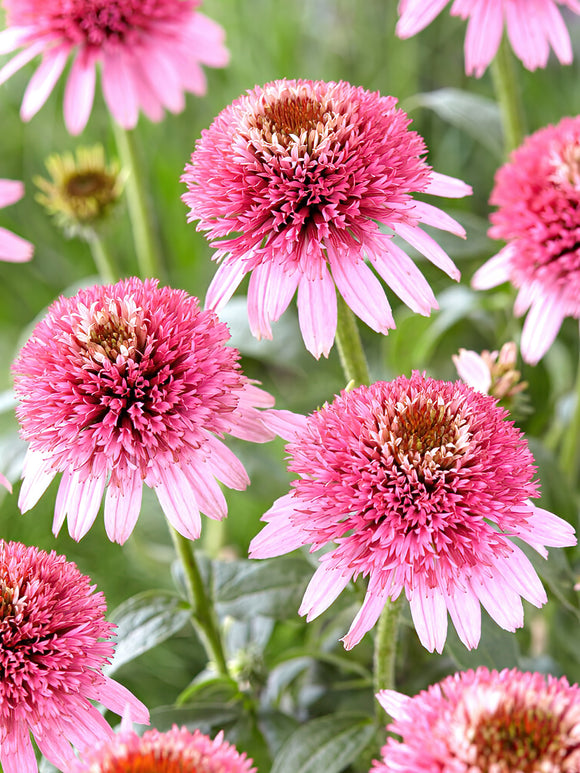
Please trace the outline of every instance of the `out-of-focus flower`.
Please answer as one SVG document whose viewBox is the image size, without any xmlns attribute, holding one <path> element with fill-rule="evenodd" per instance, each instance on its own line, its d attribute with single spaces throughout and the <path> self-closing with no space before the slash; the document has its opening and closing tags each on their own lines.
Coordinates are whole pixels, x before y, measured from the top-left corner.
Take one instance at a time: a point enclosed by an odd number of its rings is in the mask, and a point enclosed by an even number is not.
<svg viewBox="0 0 580 773">
<path fill-rule="evenodd" d="M 97 67 L 99 63 L 104 99 L 115 120 L 126 129 L 135 127 L 141 109 L 152 122 L 162 120 L 165 109 L 177 113 L 184 109 L 186 91 L 201 95 L 206 92 L 206 80 L 200 65 L 222 67 L 228 63 L 228 53 L 223 44 L 224 32 L 220 26 L 196 10 L 201 0 L 2 0 L 6 13 L 6 29 L 0 33 L 0 54 L 21 50 L 0 71 L 0 84 L 31 60 L 42 54 L 42 61 L 30 81 L 23 98 L 21 117 L 27 121 L 42 107 L 61 75 L 70 57 L 74 56 L 67 80 L 64 98 L 64 119 L 70 134 L 79 134 L 86 126 L 93 104 Z"/>
<path fill-rule="evenodd" d="M 580 690 L 577 684 L 570 686 L 566 679 L 505 669 L 499 673 L 480 666 L 476 671 L 457 673 L 411 698 L 391 690 L 381 691 L 377 696 L 382 706 L 396 720 L 388 726 L 389 731 L 402 737 L 401 742 L 390 736 L 382 750 L 382 760 L 374 763 L 371 773 L 422 773 L 434 771 L 462 773 L 576 773 L 580 768 Z"/>
<path fill-rule="evenodd" d="M 310 620 L 328 608 L 353 577 L 369 575 L 365 600 L 344 640 L 347 648 L 353 647 L 376 622 L 386 602 L 405 590 L 418 636 L 427 649 L 441 651 L 447 635 L 447 610 L 463 643 L 471 649 L 479 644 L 481 623 L 480 603 L 500 626 L 512 631 L 524 624 L 521 597 L 540 607 L 546 600 L 545 592 L 528 558 L 510 538 L 517 536 L 546 557 L 545 545 L 560 546 L 575 544 L 574 529 L 566 522 L 533 504 L 528 497 L 538 497 L 533 459 L 525 440 L 494 399 L 460 383 L 442 382 L 414 373 L 411 379 L 404 377 L 344 392 L 311 416 L 287 447 L 290 458 L 289 469 L 301 477 L 292 482 L 293 491 L 276 501 L 263 518 L 268 524 L 249 546 L 253 558 L 276 556 L 308 544 L 312 551 L 328 547 L 307 589 L 300 610 Z"/>
<path fill-rule="evenodd" d="M 25 262 L 31 259 L 34 251 L 32 244 L 4 228 L 0 227 L 0 260 L 12 262 Z M 20 181 L 0 179 L 0 209 L 8 206 L 20 200 L 24 194 L 24 186 Z"/>
<path fill-rule="evenodd" d="M 580 2 L 576 0 L 535 0 L 531 3 L 518 0 L 454 0 L 451 7 L 451 14 L 468 20 L 465 42 L 465 64 L 467 74 L 480 77 L 496 55 L 505 26 L 510 43 L 515 53 L 528 70 L 546 66 L 551 47 L 561 64 L 571 64 L 573 56 L 570 37 L 558 6 L 563 6 L 580 14 Z M 451 0 L 399 0 L 399 18 L 395 33 L 401 38 L 411 37 L 430 24 Z"/>
<path fill-rule="evenodd" d="M 106 605 L 103 596 L 76 567 L 61 556 L 17 543 L 0 540 L 0 738 L 0 760 L 4 773 L 37 773 L 37 764 L 29 733 L 45 757 L 62 770 L 69 770 L 75 756 L 70 744 L 82 751 L 110 737 L 113 731 L 90 701 L 95 700 L 114 712 L 128 716 L 135 722 L 149 723 L 147 708 L 124 687 L 101 672 L 115 651 L 111 639 L 114 626 L 105 620 Z"/>
<path fill-rule="evenodd" d="M 157 281 L 132 278 L 113 285 L 91 287 L 70 298 L 58 298 L 34 331 L 13 365 L 22 437 L 31 443 L 25 461 L 19 505 L 23 513 L 33 507 L 57 473 L 63 473 L 55 506 L 54 532 L 58 533 L 67 515 L 70 534 L 78 541 L 95 521 L 105 489 L 105 526 L 110 539 L 123 543 L 134 528 L 140 509 L 143 483 L 153 488 L 170 523 L 185 537 L 197 539 L 201 528 L 200 510 L 211 518 L 222 519 L 228 514 L 225 499 L 216 478 L 232 488 L 243 489 L 249 481 L 241 463 L 219 438 L 226 433 L 255 442 L 270 440 L 276 434 L 261 421 L 270 412 L 257 410 L 273 405 L 273 397 L 253 385 L 240 371 L 238 351 L 225 345 L 230 333 L 213 312 L 201 310 L 196 299 L 179 290 L 157 287 Z M 282 425 L 291 414 L 282 411 Z"/>
<path fill-rule="evenodd" d="M 315 357 L 327 356 L 334 342 L 337 320 L 336 289 L 355 313 L 376 332 L 386 333 L 395 325 L 384 290 L 364 258 L 412 311 L 427 315 L 438 306 L 430 287 L 411 259 L 390 238 L 396 233 L 456 280 L 460 272 L 439 245 L 418 226 L 423 223 L 464 236 L 463 227 L 436 207 L 412 199 L 414 192 L 456 197 L 466 196 L 472 190 L 463 182 L 433 172 L 424 160 L 425 144 L 418 134 L 408 130 L 409 117 L 396 106 L 396 100 L 344 83 L 298 80 L 279 80 L 254 89 L 223 110 L 201 137 L 182 178 L 189 190 L 181 197 L 190 208 L 188 221 L 199 220 L 198 230 L 206 231 L 217 249 L 214 258 L 222 262 L 207 292 L 206 305 L 217 311 L 225 305 L 246 274 L 251 274 L 248 292 L 248 317 L 254 336 L 272 338 L 271 323 L 279 319 L 297 290 L 300 328 L 307 348 Z M 382 234 L 377 220 L 389 231 Z"/>
<path fill-rule="evenodd" d="M 186 729 L 175 726 L 169 731 L 162 733 L 153 729 L 146 732 L 140 737 L 123 723 L 121 732 L 84 755 L 82 759 L 68 769 L 69 773 L 252 773 L 256 773 L 256 769 L 252 767 L 252 761 L 223 739 L 223 733 L 219 733 L 214 740 L 196 730 L 192 733 Z"/>
<path fill-rule="evenodd" d="M 515 342 L 506 342 L 499 352 L 483 350 L 480 355 L 474 351 L 460 348 L 458 355 L 451 355 L 460 378 L 470 386 L 479 391 L 491 395 L 499 400 L 512 398 L 527 388 L 527 382 L 522 382 L 520 371 L 516 369 L 517 355 L 517 348 Z"/>
<path fill-rule="evenodd" d="M 118 161 L 106 164 L 103 146 L 97 145 L 91 148 L 79 147 L 75 153 L 53 154 L 46 159 L 46 166 L 51 178 L 50 180 L 38 176 L 33 180 L 41 192 L 37 194 L 36 199 L 55 219 L 58 225 L 70 236 L 78 235 L 90 237 L 96 227 L 107 218 L 122 193 L 124 181 Z"/>
<path fill-rule="evenodd" d="M 493 238 L 506 240 L 507 245 L 481 267 L 473 277 L 472 284 L 476 289 L 488 289 L 509 280 L 518 290 L 514 310 L 517 317 L 528 311 L 521 337 L 522 358 L 528 363 L 535 364 L 543 357 L 555 339 L 565 316 L 580 318 L 580 117 L 564 118 L 558 125 L 544 128 L 529 136 L 521 147 L 512 152 L 509 162 L 498 170 L 489 202 L 499 208 L 491 216 L 492 226 L 489 232 Z"/>
</svg>

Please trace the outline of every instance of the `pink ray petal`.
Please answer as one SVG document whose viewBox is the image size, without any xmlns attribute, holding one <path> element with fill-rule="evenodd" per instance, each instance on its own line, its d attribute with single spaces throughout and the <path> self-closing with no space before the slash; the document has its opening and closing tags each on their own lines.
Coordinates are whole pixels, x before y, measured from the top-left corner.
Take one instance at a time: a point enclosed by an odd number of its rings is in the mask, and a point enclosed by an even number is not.
<svg viewBox="0 0 580 773">
<path fill-rule="evenodd" d="M 45 103 L 52 92 L 66 65 L 70 51 L 68 47 L 60 47 L 45 54 L 41 63 L 30 80 L 24 94 L 20 113 L 22 120 L 27 121 L 31 119 Z"/>
<path fill-rule="evenodd" d="M 141 508 L 143 483 L 139 470 L 135 470 L 123 476 L 122 482 L 115 483 L 111 481 L 107 489 L 105 500 L 104 515 L 105 527 L 107 535 L 110 540 L 122 545 L 126 541 L 133 531 Z"/>
<path fill-rule="evenodd" d="M 92 109 L 94 98 L 96 75 L 96 64 L 84 52 L 80 52 L 73 63 L 67 81 L 64 98 L 64 118 L 67 129 L 73 136 L 81 133 L 86 125 Z"/>
<path fill-rule="evenodd" d="M 349 257 L 336 255 L 333 251 L 329 251 L 330 264 L 333 278 L 340 293 L 351 310 L 370 327 L 377 332 L 387 334 L 389 329 L 393 329 L 395 326 L 389 303 L 379 282 L 367 266 L 361 260 L 354 264 Z"/>
<path fill-rule="evenodd" d="M 298 292 L 298 309 L 300 329 L 307 349 L 318 360 L 321 355 L 328 356 L 334 342 L 337 323 L 337 312 L 336 289 L 326 265 L 322 264 L 322 277 L 315 279 L 311 279 L 304 275 L 300 281 Z"/>
</svg>

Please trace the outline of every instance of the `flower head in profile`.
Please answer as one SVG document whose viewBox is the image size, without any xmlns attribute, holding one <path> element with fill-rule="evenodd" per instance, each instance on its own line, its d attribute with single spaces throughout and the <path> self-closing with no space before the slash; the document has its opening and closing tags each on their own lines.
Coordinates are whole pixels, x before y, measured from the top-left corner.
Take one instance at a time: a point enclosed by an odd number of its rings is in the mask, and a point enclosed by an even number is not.
<svg viewBox="0 0 580 773">
<path fill-rule="evenodd" d="M 515 343 L 511 341 L 504 344 L 499 352 L 484 350 L 480 354 L 474 351 L 460 348 L 458 354 L 452 356 L 458 375 L 466 384 L 483 393 L 491 395 L 499 400 L 510 400 L 527 388 L 527 382 L 521 381 L 521 372 L 516 369 L 517 359 L 517 348 Z"/>
<path fill-rule="evenodd" d="M 468 20 L 465 42 L 465 64 L 467 74 L 480 77 L 494 58 L 500 44 L 505 26 L 510 43 L 516 55 L 528 70 L 546 67 L 551 47 L 561 64 L 571 64 L 573 56 L 570 37 L 558 6 L 562 6 L 580 14 L 580 2 L 576 0 L 536 0 L 532 3 L 509 0 L 452 0 L 451 14 Z M 399 20 L 395 33 L 401 38 L 411 37 L 429 25 L 451 0 L 399 0 Z"/>
<path fill-rule="evenodd" d="M 274 399 L 248 381 L 239 368 L 237 350 L 226 346 L 230 333 L 213 312 L 201 310 L 196 299 L 179 290 L 157 287 L 157 281 L 132 278 L 113 285 L 89 287 L 72 298 L 58 298 L 34 331 L 13 365 L 22 435 L 30 444 L 25 461 L 19 504 L 22 513 L 32 508 L 57 473 L 62 473 L 55 509 L 54 530 L 57 534 L 68 515 L 69 532 L 77 541 L 87 532 L 96 518 L 105 489 L 104 523 L 110 539 L 123 543 L 134 528 L 140 509 L 143 483 L 153 488 L 169 521 L 185 537 L 197 539 L 201 528 L 200 511 L 217 520 L 226 517 L 226 501 L 216 479 L 233 488 L 243 489 L 249 481 L 241 463 L 219 438 L 226 434 L 258 442 L 272 439 L 275 432 L 265 427 L 258 409 L 272 405 Z"/>
<path fill-rule="evenodd" d="M 24 95 L 21 111 L 22 120 L 29 120 L 42 107 L 62 74 L 69 59 L 73 57 L 64 92 L 64 115 L 66 127 L 71 134 L 78 134 L 84 129 L 93 106 L 97 68 L 99 64 L 104 99 L 114 119 L 127 130 L 137 124 L 140 109 L 153 121 L 161 121 L 165 109 L 178 114 L 185 108 L 185 92 L 203 95 L 207 87 L 201 64 L 220 68 L 228 63 L 228 53 L 223 44 L 224 32 L 220 26 L 196 10 L 201 0 L 3 0 L 6 16 L 6 29 L 0 33 L 0 54 L 7 54 L 22 48 L 0 71 L 0 84 L 33 59 L 42 55 L 42 60 L 30 81 Z"/>
<path fill-rule="evenodd" d="M 37 773 L 37 764 L 30 734 L 45 757 L 62 770 L 68 770 L 75 757 L 71 744 L 82 751 L 110 737 L 113 731 L 90 701 L 95 700 L 114 712 L 128 716 L 135 722 L 149 723 L 148 710 L 128 690 L 101 672 L 115 650 L 111 640 L 114 626 L 105 620 L 105 598 L 76 567 L 61 556 L 17 543 L 0 540 L 0 736 L 0 761 L 4 773 Z"/>
<path fill-rule="evenodd" d="M 545 545 L 559 546 L 576 544 L 571 525 L 535 505 L 528 498 L 538 496 L 532 456 L 523 437 L 492 397 L 477 392 L 464 384 L 439 381 L 417 374 L 344 392 L 308 418 L 306 425 L 287 446 L 290 470 L 299 476 L 292 484 L 292 492 L 276 501 L 263 518 L 268 524 L 250 545 L 252 558 L 276 556 L 307 544 L 314 550 L 327 548 L 305 593 L 300 612 L 310 620 L 325 610 L 354 577 L 369 576 L 365 600 L 344 640 L 350 649 L 373 627 L 388 599 L 396 599 L 404 589 L 419 638 L 427 649 L 441 651 L 446 640 L 448 611 L 460 638 L 469 649 L 478 645 L 481 627 L 480 603 L 500 626 L 512 631 L 523 624 L 522 597 L 540 607 L 546 600 L 545 592 L 528 558 L 511 539 L 515 535 L 546 556 Z"/>
<path fill-rule="evenodd" d="M 69 769 L 69 773 L 181 773 L 185 771 L 192 773 L 256 773 L 256 769 L 252 767 L 252 761 L 223 739 L 223 733 L 219 733 L 213 740 L 199 731 L 190 732 L 186 729 L 175 726 L 170 730 L 162 733 L 154 729 L 147 731 L 140 737 L 124 724 L 120 733 L 100 744 Z"/>
<path fill-rule="evenodd" d="M 577 684 L 570 686 L 566 679 L 505 669 L 499 672 L 482 668 L 455 674 L 411 698 L 391 690 L 383 690 L 377 696 L 382 706 L 395 720 L 387 729 L 403 738 L 400 742 L 391 736 L 382 750 L 382 760 L 374 763 L 371 773 L 443 771 L 452 773 L 576 773 L 580 768 L 580 690 Z"/>
<path fill-rule="evenodd" d="M 47 158 L 46 164 L 51 180 L 38 176 L 33 180 L 41 192 L 37 194 L 36 199 L 56 221 L 67 235 L 91 235 L 94 229 L 107 218 L 118 201 L 123 191 L 124 179 L 117 160 L 108 164 L 105 159 L 104 149 L 100 144 L 92 147 L 79 147 L 75 153 L 53 154 Z"/>
<path fill-rule="evenodd" d="M 12 262 L 25 262 L 31 260 L 33 253 L 33 246 L 27 241 L 4 228 L 0 226 L 0 260 Z M 0 209 L 8 206 L 20 200 L 24 194 L 24 186 L 20 181 L 3 179 L 0 179 Z"/>
<path fill-rule="evenodd" d="M 334 341 L 337 319 L 336 289 L 354 312 L 373 329 L 384 334 L 395 325 L 383 288 L 364 258 L 410 309 L 427 316 L 438 305 L 426 280 L 408 256 L 391 238 L 396 233 L 456 280 L 460 272 L 439 245 L 419 227 L 420 222 L 464 236 L 463 228 L 439 208 L 412 199 L 413 192 L 460 197 L 472 191 L 465 183 L 433 172 L 424 160 L 425 146 L 421 136 L 407 128 L 410 122 L 393 97 L 384 97 L 343 82 L 280 80 L 253 89 L 223 110 L 201 137 L 182 178 L 189 190 L 181 197 L 190 208 L 188 221 L 198 220 L 198 230 L 206 231 L 216 250 L 214 258 L 221 263 L 208 290 L 206 305 L 217 311 L 225 305 L 246 274 L 250 274 L 247 316 L 254 336 L 272 338 L 271 323 L 279 319 L 297 290 L 299 323 L 306 347 L 315 356 L 328 355 Z M 389 231 L 381 232 L 377 220 Z"/>
<path fill-rule="evenodd" d="M 558 125 L 543 128 L 526 139 L 523 145 L 512 153 L 509 161 L 498 170 L 490 200 L 499 209 L 491 215 L 492 226 L 489 233 L 493 238 L 505 240 L 508 244 L 481 267 L 473 277 L 472 284 L 476 289 L 488 289 L 509 280 L 518 290 L 514 311 L 518 317 L 528 311 L 521 337 L 522 356 L 527 363 L 536 364 L 548 350 L 555 339 L 565 317 L 580 318 L 580 117 L 564 118 Z"/>
</svg>

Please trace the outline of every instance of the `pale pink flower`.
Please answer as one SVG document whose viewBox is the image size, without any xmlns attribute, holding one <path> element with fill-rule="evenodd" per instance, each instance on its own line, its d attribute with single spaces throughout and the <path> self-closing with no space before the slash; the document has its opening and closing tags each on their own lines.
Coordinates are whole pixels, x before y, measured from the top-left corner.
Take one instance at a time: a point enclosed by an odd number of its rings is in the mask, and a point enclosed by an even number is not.
<svg viewBox="0 0 580 773">
<path fill-rule="evenodd" d="M 95 521 L 105 489 L 104 520 L 109 539 L 123 543 L 134 528 L 140 509 L 143 483 L 153 488 L 170 523 L 183 535 L 194 540 L 201 532 L 200 511 L 217 520 L 227 516 L 226 500 L 215 478 L 232 488 L 243 489 L 249 481 L 241 462 L 219 439 L 225 433 L 259 443 L 273 438 L 276 432 L 265 427 L 260 409 L 273 405 L 273 397 L 253 385 L 240 371 L 238 351 L 225 345 L 230 333 L 213 312 L 201 310 L 196 299 L 179 290 L 157 287 L 157 281 L 132 278 L 113 285 L 91 287 L 70 298 L 59 297 L 35 329 L 13 365 L 22 435 L 30 444 L 25 461 L 19 505 L 23 513 L 33 507 L 57 473 L 63 473 L 57 496 L 53 529 L 57 534 L 67 515 L 70 535 L 78 541 Z"/>
<path fill-rule="evenodd" d="M 276 556 L 308 544 L 312 551 L 327 548 L 305 593 L 300 612 L 310 620 L 326 610 L 351 580 L 361 575 L 369 578 L 364 602 L 343 642 L 350 649 L 373 627 L 388 599 L 396 599 L 404 589 L 418 635 L 426 649 L 442 651 L 447 631 L 447 610 L 465 646 L 476 647 L 480 638 L 480 603 L 497 623 L 511 632 L 523 624 L 522 597 L 539 607 L 546 601 L 546 594 L 528 558 L 510 538 L 517 536 L 546 557 L 545 545 L 560 546 L 575 544 L 574 529 L 566 522 L 533 504 L 529 498 L 538 496 L 532 456 L 523 437 L 493 400 L 463 384 L 432 380 L 416 372 L 411 376 L 343 392 L 333 402 L 312 414 L 287 447 L 290 470 L 299 475 L 290 493 L 277 500 L 263 518 L 268 524 L 249 546 L 253 558 Z"/>
<path fill-rule="evenodd" d="M 500 400 L 513 397 L 522 391 L 527 387 L 527 383 L 521 381 L 521 373 L 516 369 L 517 355 L 517 345 L 512 341 L 504 344 L 499 352 L 484 350 L 480 354 L 472 350 L 460 348 L 458 355 L 451 355 L 459 376 L 466 384 L 485 394 L 490 394 Z"/>
<path fill-rule="evenodd" d="M 112 736 L 112 729 L 90 701 L 95 700 L 114 712 L 128 716 L 135 722 L 149 723 L 147 708 L 124 687 L 101 672 L 113 654 L 114 646 L 111 640 L 114 626 L 105 620 L 106 607 L 104 597 L 76 567 L 62 556 L 0 539 L 0 717 L 0 761 L 4 773 L 36 773 L 38 769 L 30 732 L 43 755 L 61 770 L 68 770 L 75 757 L 71 744 L 82 751 Z"/>
<path fill-rule="evenodd" d="M 465 65 L 467 74 L 480 77 L 496 55 L 505 27 L 512 47 L 516 55 L 528 70 L 546 67 L 551 47 L 561 64 L 570 64 L 574 58 L 569 34 L 558 6 L 560 5 L 580 14 L 580 2 L 576 0 L 454 0 L 451 7 L 451 14 L 468 20 L 465 42 Z M 427 27 L 451 0 L 399 0 L 399 18 L 395 33 L 401 38 L 409 38 Z"/>
<path fill-rule="evenodd" d="M 22 49 L 0 71 L 0 84 L 40 54 L 42 61 L 32 77 L 25 92 L 21 110 L 22 120 L 29 120 L 43 106 L 63 72 L 70 57 L 74 56 L 67 79 L 64 97 L 64 119 L 70 134 L 79 134 L 87 123 L 93 104 L 97 68 L 99 64 L 104 99 L 115 120 L 126 129 L 134 128 L 141 109 L 151 121 L 161 121 L 165 109 L 178 114 L 185 108 L 185 92 L 201 95 L 206 92 L 206 80 L 200 65 L 219 67 L 227 65 L 228 53 L 223 44 L 224 32 L 218 24 L 196 11 L 202 0 L 2 0 L 6 11 L 6 29 L 0 33 L 0 55 Z"/>
<path fill-rule="evenodd" d="M 460 672 L 448 677 L 411 698 L 391 690 L 380 691 L 377 696 L 382 707 L 396 720 L 387 727 L 389 731 L 402 737 L 401 742 L 390 736 L 382 750 L 382 760 L 374 762 L 371 773 L 501 773 L 577 773 L 580 769 L 580 690 L 577 684 L 570 686 L 566 679 L 505 669 L 499 672 L 481 666 L 475 671 Z"/>
<path fill-rule="evenodd" d="M 558 125 L 545 127 L 528 137 L 522 146 L 513 151 L 508 162 L 497 171 L 490 202 L 499 209 L 491 215 L 492 226 L 489 232 L 493 238 L 505 240 L 508 244 L 481 267 L 473 277 L 472 284 L 476 289 L 488 289 L 509 280 L 518 290 L 514 311 L 518 317 L 528 311 L 521 337 L 522 358 L 528 363 L 535 364 L 543 357 L 555 339 L 565 317 L 580 318 L 580 117 L 564 118 Z"/>
<path fill-rule="evenodd" d="M 190 208 L 188 221 L 199 220 L 198 230 L 206 231 L 216 249 L 214 259 L 222 262 L 208 290 L 205 305 L 217 311 L 226 304 L 246 274 L 250 274 L 248 293 L 248 315 L 252 333 L 257 337 L 272 338 L 271 323 L 279 319 L 297 290 L 299 323 L 306 347 L 315 357 L 327 356 L 334 342 L 337 320 L 336 289 L 354 312 L 375 331 L 386 334 L 395 324 L 384 289 L 364 258 L 410 309 L 427 316 L 437 304 L 431 289 L 416 265 L 391 238 L 396 233 L 457 281 L 460 275 L 455 265 L 438 244 L 418 226 L 423 223 L 464 236 L 464 228 L 437 207 L 412 199 L 414 192 L 456 197 L 467 195 L 472 190 L 461 181 L 433 172 L 424 160 L 425 146 L 421 137 L 408 129 L 410 120 L 393 99 L 344 83 L 298 80 L 280 80 L 253 89 L 223 110 L 201 137 L 182 178 L 189 190 L 181 197 Z M 380 231 L 378 220 L 388 233 Z"/>
<path fill-rule="evenodd" d="M 68 773 L 186 773 L 256 773 L 256 769 L 252 767 L 252 761 L 223 739 L 223 731 L 212 740 L 198 730 L 191 732 L 186 729 L 175 726 L 169 731 L 163 733 L 154 729 L 147 731 L 140 738 L 124 721 L 121 732 L 84 755 L 82 759 L 68 769 Z"/>
<path fill-rule="evenodd" d="M 32 244 L 4 228 L 0 227 L 0 260 L 12 262 L 25 262 L 31 259 L 33 252 L 33 248 Z M 0 179 L 0 209 L 8 206 L 20 200 L 24 194 L 24 186 L 20 181 Z"/>
</svg>

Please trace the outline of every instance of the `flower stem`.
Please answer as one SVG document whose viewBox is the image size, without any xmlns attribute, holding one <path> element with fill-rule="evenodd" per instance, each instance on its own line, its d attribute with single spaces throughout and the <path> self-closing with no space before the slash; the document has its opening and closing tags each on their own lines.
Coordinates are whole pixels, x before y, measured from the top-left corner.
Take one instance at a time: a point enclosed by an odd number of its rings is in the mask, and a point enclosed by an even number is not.
<svg viewBox="0 0 580 773">
<path fill-rule="evenodd" d="M 94 230 L 89 237 L 88 242 L 96 268 L 103 282 L 107 284 L 114 283 L 119 279 L 118 274 L 113 260 L 104 241 Z"/>
<path fill-rule="evenodd" d="M 565 432 L 560 453 L 560 462 L 563 470 L 572 484 L 576 482 L 580 452 L 580 358 L 579 360 L 575 388 L 575 404 L 573 416 Z"/>
<path fill-rule="evenodd" d="M 183 536 L 168 524 L 175 550 L 183 567 L 189 603 L 192 608 L 192 618 L 196 629 L 205 648 L 209 660 L 213 661 L 219 674 L 225 676 L 229 676 L 229 672 L 217 620 L 214 612 L 212 603 L 206 591 L 190 540 Z"/>
<path fill-rule="evenodd" d="M 492 77 L 497 99 L 500 107 L 504 137 L 504 148 L 506 156 L 521 144 L 526 132 L 523 104 L 514 65 L 514 58 L 505 34 L 491 66 Z"/>
<path fill-rule="evenodd" d="M 353 382 L 357 386 L 370 383 L 369 371 L 356 320 L 354 315 L 342 297 L 338 294 L 337 299 L 338 307 L 336 341 L 339 355 L 344 374 L 348 383 Z"/>
<path fill-rule="evenodd" d="M 123 168 L 127 170 L 129 174 L 126 185 L 126 191 L 130 217 L 132 226 L 135 249 L 141 278 L 154 277 L 159 277 L 161 266 L 157 249 L 155 236 L 152 226 L 152 220 L 147 203 L 140 167 L 137 158 L 133 131 L 125 130 L 114 121 L 112 121 L 118 151 Z"/>
<path fill-rule="evenodd" d="M 374 694 L 383 689 L 393 689 L 395 685 L 395 671 L 396 649 L 401 603 L 401 596 L 394 601 L 388 599 L 378 621 L 374 649 Z M 386 712 L 377 704 L 378 719 L 383 720 Z"/>
</svg>

